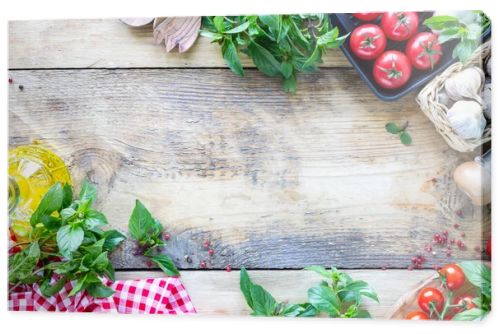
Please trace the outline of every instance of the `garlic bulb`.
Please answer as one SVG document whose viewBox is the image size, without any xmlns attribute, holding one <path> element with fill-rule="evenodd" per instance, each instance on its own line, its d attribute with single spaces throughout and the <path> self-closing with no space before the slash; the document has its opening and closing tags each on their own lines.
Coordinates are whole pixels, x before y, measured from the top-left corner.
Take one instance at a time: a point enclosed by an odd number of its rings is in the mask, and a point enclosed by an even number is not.
<svg viewBox="0 0 500 334">
<path fill-rule="evenodd" d="M 484 111 L 485 116 L 489 119 L 491 119 L 491 92 L 492 94 L 491 87 L 491 83 L 488 83 L 484 86 L 482 94 L 482 100 L 484 101 L 483 105 Z"/>
<path fill-rule="evenodd" d="M 475 67 L 469 67 L 460 72 L 456 73 L 446 80 L 444 84 L 445 90 L 451 100 L 458 101 L 464 99 L 469 99 L 474 100 L 481 104 L 482 104 L 481 98 L 478 94 L 485 81 L 485 77 L 484 73 L 481 68 Z"/>
<path fill-rule="evenodd" d="M 448 96 L 444 89 L 441 89 L 438 94 L 438 102 L 447 107 L 448 109 L 453 103 L 453 102 Z"/>
<path fill-rule="evenodd" d="M 463 139 L 479 139 L 482 135 L 486 126 L 486 120 L 483 114 L 481 105 L 474 101 L 458 101 L 448 110 L 447 115 L 449 121 L 454 131 Z"/>
</svg>

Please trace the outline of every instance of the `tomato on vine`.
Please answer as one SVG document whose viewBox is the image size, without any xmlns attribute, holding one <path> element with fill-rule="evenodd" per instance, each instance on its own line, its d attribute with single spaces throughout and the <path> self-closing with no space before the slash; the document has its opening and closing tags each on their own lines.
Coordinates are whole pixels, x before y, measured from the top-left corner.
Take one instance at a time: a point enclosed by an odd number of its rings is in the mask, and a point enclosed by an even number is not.
<svg viewBox="0 0 500 334">
<path fill-rule="evenodd" d="M 465 281 L 465 275 L 462 269 L 456 264 L 447 264 L 438 271 L 441 278 L 448 288 L 453 291 L 458 289 L 462 287 Z"/>
<path fill-rule="evenodd" d="M 417 300 L 420 307 L 424 312 L 430 313 L 431 311 L 441 313 L 444 307 L 445 302 L 444 298 L 442 294 L 438 289 L 429 287 L 425 287 L 419 292 Z"/>
<path fill-rule="evenodd" d="M 413 312 L 409 312 L 406 317 L 407 320 L 428 320 L 430 319 L 428 315 L 425 313 L 421 311 L 411 311 Z"/>
</svg>

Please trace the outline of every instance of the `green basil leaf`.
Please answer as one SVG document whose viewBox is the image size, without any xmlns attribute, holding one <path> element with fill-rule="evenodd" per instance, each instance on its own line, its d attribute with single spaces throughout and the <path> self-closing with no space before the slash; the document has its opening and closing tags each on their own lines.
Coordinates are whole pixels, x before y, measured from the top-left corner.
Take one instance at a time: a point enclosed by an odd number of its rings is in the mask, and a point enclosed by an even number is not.
<svg viewBox="0 0 500 334">
<path fill-rule="evenodd" d="M 97 191 L 95 187 L 86 179 L 85 179 L 82 185 L 79 196 L 79 200 L 83 202 L 90 201 L 90 205 L 95 199 L 97 195 Z"/>
<path fill-rule="evenodd" d="M 43 224 L 45 228 L 51 231 L 57 231 L 60 227 L 62 223 L 61 219 L 58 217 L 53 216 L 49 215 L 43 215 L 41 216 L 40 216 L 38 221 Z"/>
<path fill-rule="evenodd" d="M 136 204 L 129 220 L 128 228 L 131 235 L 134 239 L 138 241 L 142 241 L 150 237 L 149 233 L 152 229 L 155 222 L 151 214 L 142 203 L 138 200 L 136 200 Z"/>
<path fill-rule="evenodd" d="M 103 233 L 103 237 L 105 238 L 105 243 L 104 241 L 103 249 L 107 251 L 111 251 L 115 249 L 120 243 L 126 239 L 126 236 L 116 230 L 108 230 Z"/>
<path fill-rule="evenodd" d="M 355 315 L 354 318 L 371 318 L 371 313 L 370 315 L 369 311 L 363 309 L 359 309 Z"/>
<path fill-rule="evenodd" d="M 90 295 L 95 298 L 104 298 L 113 296 L 115 292 L 113 289 L 101 283 L 93 283 L 88 285 L 86 290 L 87 290 Z"/>
<path fill-rule="evenodd" d="M 69 220 L 75 216 L 77 212 L 71 207 L 66 207 L 68 208 L 64 208 L 61 212 L 61 216 L 65 221 Z"/>
<path fill-rule="evenodd" d="M 200 33 L 201 36 L 209 38 L 213 41 L 211 42 L 221 40 L 223 37 L 223 35 L 219 33 L 215 33 L 210 31 L 205 30 L 201 30 Z"/>
<path fill-rule="evenodd" d="M 325 312 L 331 316 L 338 316 L 340 307 L 340 304 L 335 294 L 331 288 L 324 286 L 319 286 L 308 289 L 308 298 L 310 303 L 317 309 L 322 312 Z"/>
<path fill-rule="evenodd" d="M 344 303 L 345 301 L 352 302 L 360 302 L 361 296 L 365 296 L 379 303 L 378 297 L 374 290 L 370 287 L 367 282 L 363 281 L 351 281 L 345 285 L 339 293 L 339 297 Z"/>
<path fill-rule="evenodd" d="M 281 72 L 284 78 L 289 78 L 292 76 L 294 68 L 292 63 L 288 62 L 282 62 L 281 65 Z"/>
<path fill-rule="evenodd" d="M 103 238 L 95 242 L 91 245 L 87 246 L 82 246 L 83 249 L 88 253 L 94 257 L 96 257 L 100 255 L 103 251 L 103 247 L 105 242 L 105 239 Z"/>
<path fill-rule="evenodd" d="M 63 193 L 62 208 L 66 208 L 70 206 L 70 205 L 73 200 L 73 189 L 71 185 L 69 184 L 64 184 L 63 189 Z"/>
<path fill-rule="evenodd" d="M 224 17 L 222 16 L 217 16 L 213 18 L 213 23 L 218 32 L 224 32 L 225 28 L 224 27 Z"/>
<path fill-rule="evenodd" d="M 339 34 L 339 30 L 336 26 L 335 28 L 320 36 L 319 37 L 317 40 L 317 44 L 321 46 L 326 45 L 329 43 L 334 42 L 337 38 Z"/>
<path fill-rule="evenodd" d="M 222 49 L 223 57 L 226 63 L 233 72 L 243 77 L 244 73 L 243 69 L 237 49 L 233 42 L 230 38 L 225 38 L 222 45 Z"/>
<path fill-rule="evenodd" d="M 491 269 L 484 264 L 480 261 L 464 261 L 459 263 L 460 267 L 471 284 L 477 287 L 481 290 L 481 293 L 491 298 Z"/>
<path fill-rule="evenodd" d="M 243 294 L 248 305 L 252 310 L 254 309 L 252 297 L 251 292 L 251 288 L 253 284 L 245 268 L 243 266 L 240 271 L 240 289 Z"/>
<path fill-rule="evenodd" d="M 429 28 L 433 30 L 443 30 L 443 29 L 459 25 L 461 23 L 460 22 L 456 17 L 452 16 L 432 16 L 424 21 L 423 24 L 427 26 Z"/>
<path fill-rule="evenodd" d="M 152 261 L 168 276 L 179 276 L 180 274 L 174 263 L 170 257 L 162 254 L 158 254 L 160 255 L 151 255 L 147 257 Z"/>
<path fill-rule="evenodd" d="M 97 210 L 91 209 L 89 210 L 88 210 L 85 216 L 85 226 L 89 229 L 93 229 L 101 227 L 108 224 L 108 222 L 106 216 Z"/>
<path fill-rule="evenodd" d="M 67 281 L 67 277 L 61 277 L 57 282 L 51 285 L 50 282 L 50 278 L 47 279 L 41 284 L 40 289 L 42 294 L 46 297 L 51 297 L 55 295 L 57 293 L 63 288 Z"/>
<path fill-rule="evenodd" d="M 399 136 L 400 138 L 401 143 L 408 146 L 409 145 L 411 145 L 412 141 L 412 139 L 410 135 L 406 131 L 402 131 Z"/>
<path fill-rule="evenodd" d="M 61 254 L 68 259 L 72 259 L 72 253 L 78 249 L 82 242 L 84 237 L 84 232 L 82 228 L 78 226 L 73 227 L 69 225 L 64 225 L 66 226 L 61 227 L 57 233 L 57 237 L 56 238 L 58 247 Z"/>
<path fill-rule="evenodd" d="M 86 278 L 87 280 L 87 275 L 84 275 L 79 278 L 73 288 L 68 295 L 68 297 L 74 296 L 75 295 L 79 292 L 83 290 L 85 288 Z"/>
<path fill-rule="evenodd" d="M 454 49 L 452 54 L 453 58 L 458 58 L 461 62 L 465 62 L 470 59 L 470 58 L 477 47 L 478 45 L 478 41 L 465 39 L 456 45 Z"/>
<path fill-rule="evenodd" d="M 108 254 L 107 252 L 103 252 L 95 259 L 91 265 L 91 268 L 95 270 L 96 272 L 100 273 L 104 271 L 105 271 L 109 264 Z"/>
<path fill-rule="evenodd" d="M 35 226 L 39 221 L 42 216 L 49 215 L 56 211 L 60 211 L 63 201 L 64 194 L 63 189 L 61 183 L 58 182 L 51 187 L 43 197 L 39 205 L 31 217 L 30 222 L 32 226 Z"/>
<path fill-rule="evenodd" d="M 107 267 L 104 271 L 104 275 L 106 275 L 110 280 L 114 281 L 115 279 L 115 270 L 111 262 L 109 262 Z"/>
<path fill-rule="evenodd" d="M 282 313 L 283 316 L 288 317 L 313 317 L 317 315 L 318 313 L 317 309 L 312 305 L 309 303 L 305 303 L 303 304 L 290 304 L 286 306 L 286 307 Z"/>
<path fill-rule="evenodd" d="M 8 270 L 9 282 L 14 284 L 19 283 L 28 283 L 27 280 L 33 280 L 32 274 L 39 260 L 40 256 L 40 248 L 37 242 L 33 242 L 30 246 L 22 251 L 10 256 L 9 257 L 9 268 Z"/>
<path fill-rule="evenodd" d="M 392 122 L 385 124 L 386 131 L 392 134 L 397 134 L 403 130 L 396 124 Z"/>
<path fill-rule="evenodd" d="M 332 272 L 328 270 L 321 266 L 314 265 L 314 266 L 305 267 L 304 269 L 307 270 L 315 272 L 320 275 L 328 279 L 331 279 L 332 277 Z"/>
<path fill-rule="evenodd" d="M 473 309 L 466 310 L 457 314 L 453 317 L 453 320 L 462 321 L 469 321 L 480 320 L 484 318 L 488 313 L 488 312 L 479 308 L 471 308 Z"/>
<path fill-rule="evenodd" d="M 297 87 L 296 77 L 293 73 L 289 78 L 284 79 L 283 84 L 283 90 L 288 93 L 292 93 L 296 91 Z"/>
<path fill-rule="evenodd" d="M 276 301 L 269 292 L 265 290 L 262 286 L 254 284 L 250 287 L 250 292 L 253 303 L 253 311 L 254 309 L 253 315 L 260 316 L 271 316 L 275 315 L 275 312 L 277 305 Z"/>
</svg>

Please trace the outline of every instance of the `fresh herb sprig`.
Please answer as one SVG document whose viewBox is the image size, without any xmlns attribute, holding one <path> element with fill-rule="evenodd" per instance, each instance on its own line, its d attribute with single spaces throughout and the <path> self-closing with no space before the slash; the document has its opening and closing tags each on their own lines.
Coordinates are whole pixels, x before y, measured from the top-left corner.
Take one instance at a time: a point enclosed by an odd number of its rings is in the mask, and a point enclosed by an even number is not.
<svg viewBox="0 0 500 334">
<path fill-rule="evenodd" d="M 295 92 L 297 87 L 297 72 L 311 72 L 317 70 L 318 66 L 322 61 L 322 57 L 327 49 L 336 48 L 342 45 L 348 35 L 340 36 L 337 26 L 333 28 L 327 14 L 311 14 L 305 15 L 217 16 L 203 17 L 203 27 L 200 34 L 211 39 L 212 43 L 218 43 L 221 47 L 222 56 L 231 70 L 242 77 L 244 72 L 239 53 L 243 53 L 250 57 L 258 70 L 271 77 L 277 76 L 283 78 L 283 89 L 287 92 Z"/>
<path fill-rule="evenodd" d="M 473 11 L 462 17 L 458 17 L 447 15 L 432 16 L 422 23 L 432 30 L 439 32 L 438 42 L 442 44 L 451 40 L 459 40 L 453 51 L 452 58 L 457 58 L 462 62 L 466 62 L 477 48 L 481 42 L 481 35 L 486 29 L 490 27 L 491 23 L 490 19 L 481 11 Z"/>
<path fill-rule="evenodd" d="M 69 295 L 72 296 L 81 291 L 87 291 L 92 296 L 97 298 L 110 296 L 114 293 L 112 289 L 102 283 L 101 278 L 106 277 L 114 281 L 114 269 L 108 256 L 126 237 L 117 230 L 102 230 L 108 223 L 104 214 L 92 208 L 97 193 L 95 189 L 88 181 L 84 181 L 78 199 L 73 199 L 73 190 L 71 186 L 57 183 L 49 189 L 42 199 L 38 207 L 32 215 L 27 233 L 29 241 L 15 246 L 22 246 L 21 251 L 9 256 L 9 283 L 13 285 L 12 289 L 23 284 L 39 283 L 43 294 L 48 297 L 53 295 L 60 291 L 67 281 L 77 281 Z"/>
<path fill-rule="evenodd" d="M 163 271 L 169 276 L 179 276 L 180 274 L 173 261 L 168 255 L 162 254 L 155 252 L 166 244 L 163 238 L 163 227 L 159 221 L 155 219 L 144 205 L 138 200 L 136 200 L 136 204 L 129 220 L 128 228 L 132 238 L 136 240 L 138 244 L 138 253 L 143 255 L 148 258 L 158 266 Z"/>
<path fill-rule="evenodd" d="M 453 318 L 453 320 L 463 320 L 461 321 L 479 320 L 483 319 L 491 310 L 491 301 L 492 297 L 491 292 L 491 268 L 480 261 L 463 261 L 458 264 L 463 271 L 467 279 L 476 289 L 476 296 L 472 301 L 476 307 L 465 310 L 456 314 Z"/>
<path fill-rule="evenodd" d="M 393 122 L 388 122 L 385 126 L 386 131 L 392 134 L 398 135 L 399 138 L 402 144 L 407 145 L 411 145 L 412 141 L 412 137 L 410 135 L 406 130 L 410 122 L 406 122 L 403 126 L 400 126 Z"/>
<path fill-rule="evenodd" d="M 370 288 L 366 282 L 359 280 L 353 280 L 349 275 L 334 268 L 328 270 L 320 266 L 312 266 L 305 269 L 316 272 L 327 279 L 319 285 L 308 290 L 308 302 L 297 304 L 282 302 L 278 303 L 272 295 L 261 286 L 252 282 L 245 268 L 242 268 L 240 274 L 240 288 L 249 307 L 253 310 L 252 315 L 257 316 L 312 317 L 324 313 L 331 317 L 340 318 L 365 318 L 370 317 L 369 312 L 363 308 L 362 304 L 364 296 L 378 302 L 378 297 L 372 288 Z"/>
</svg>

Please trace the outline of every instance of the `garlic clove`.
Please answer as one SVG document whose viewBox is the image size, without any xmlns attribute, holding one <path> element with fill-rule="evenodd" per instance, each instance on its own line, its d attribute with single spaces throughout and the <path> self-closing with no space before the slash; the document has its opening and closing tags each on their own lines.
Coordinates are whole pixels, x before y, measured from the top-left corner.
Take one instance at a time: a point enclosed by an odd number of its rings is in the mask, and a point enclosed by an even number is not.
<svg viewBox="0 0 500 334">
<path fill-rule="evenodd" d="M 491 202 L 491 175 L 488 171 L 475 161 L 469 161 L 464 163 L 463 163 L 456 168 L 453 175 L 454 180 L 456 184 L 471 200 L 476 205 L 485 205 Z"/>
<path fill-rule="evenodd" d="M 486 126 L 486 120 L 483 114 L 482 108 L 480 104 L 474 101 L 459 101 L 454 103 L 447 113 L 447 117 L 453 129 L 457 135 L 464 139 L 480 139 Z"/>
</svg>

